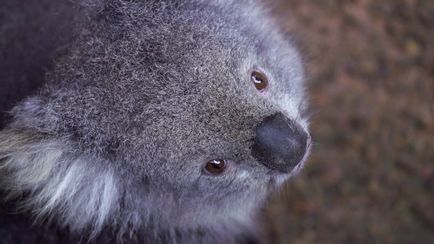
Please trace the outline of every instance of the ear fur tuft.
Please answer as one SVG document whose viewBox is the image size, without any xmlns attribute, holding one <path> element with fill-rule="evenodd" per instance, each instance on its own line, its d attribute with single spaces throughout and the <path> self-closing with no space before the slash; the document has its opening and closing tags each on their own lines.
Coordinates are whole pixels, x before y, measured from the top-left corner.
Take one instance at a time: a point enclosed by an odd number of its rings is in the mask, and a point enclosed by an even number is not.
<svg viewBox="0 0 434 244">
<path fill-rule="evenodd" d="M 112 170 L 99 164 L 96 160 L 81 155 L 77 155 L 77 151 L 72 149 L 72 145 L 65 140 L 48 138 L 38 134 L 14 130 L 2 130 L 0 134 L 0 188 L 6 192 L 9 197 L 23 196 L 22 207 L 33 212 L 37 219 L 56 219 L 65 226 L 75 231 L 91 228 L 93 236 L 99 232 L 115 207 L 118 197 L 118 190 L 115 177 Z"/>
</svg>

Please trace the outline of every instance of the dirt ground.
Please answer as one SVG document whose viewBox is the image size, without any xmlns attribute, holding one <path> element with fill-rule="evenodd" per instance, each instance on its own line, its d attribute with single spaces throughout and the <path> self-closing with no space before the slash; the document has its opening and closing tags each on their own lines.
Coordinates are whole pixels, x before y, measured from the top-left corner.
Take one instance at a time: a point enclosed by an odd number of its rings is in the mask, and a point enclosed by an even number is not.
<svg viewBox="0 0 434 244">
<path fill-rule="evenodd" d="M 303 173 L 289 183 L 280 196 L 276 196 L 266 211 L 264 239 L 266 243 L 434 243 L 434 48 L 434 0 L 280 0 L 275 8 L 277 16 L 283 21 L 285 28 L 295 33 L 295 41 L 302 50 L 306 60 L 312 107 L 312 135 L 316 143 Z"/>
</svg>

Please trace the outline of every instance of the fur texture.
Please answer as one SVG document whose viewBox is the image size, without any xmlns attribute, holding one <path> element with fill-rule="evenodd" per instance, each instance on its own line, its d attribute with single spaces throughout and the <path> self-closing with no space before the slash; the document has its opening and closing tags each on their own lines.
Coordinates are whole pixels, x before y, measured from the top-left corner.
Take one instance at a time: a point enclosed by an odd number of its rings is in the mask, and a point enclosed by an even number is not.
<svg viewBox="0 0 434 244">
<path fill-rule="evenodd" d="M 47 219 L 72 231 L 73 235 L 96 240 L 108 232 L 115 233 L 117 241 L 128 241 L 198 243 L 233 243 L 255 232 L 254 218 L 270 191 L 279 186 L 302 166 L 303 161 L 289 174 L 281 174 L 269 169 L 250 154 L 256 126 L 266 117 L 276 113 L 282 113 L 307 131 L 308 122 L 303 112 L 306 108 L 301 60 L 294 47 L 283 37 L 257 1 L 225 1 L 87 0 L 69 3 L 72 19 L 69 28 L 71 38 L 44 79 L 45 85 L 34 95 L 23 100 L 12 111 L 12 120 L 0 134 L 0 163 L 1 187 L 11 198 L 21 196 L 20 207 L 31 211 L 38 220 Z M 204 162 L 217 158 L 228 159 L 227 171 L 219 176 L 206 175 L 203 169 Z M 268 77 L 271 84 L 265 93 L 258 93 L 250 81 L 250 72 L 254 69 L 262 70 Z M 51 6 L 59 1 L 42 1 Z"/>
<path fill-rule="evenodd" d="M 37 219 L 51 217 L 54 212 L 62 218 L 73 230 L 79 231 L 91 224 L 94 234 L 100 231 L 103 224 L 110 213 L 118 197 L 115 179 L 110 169 L 101 171 L 99 167 L 89 164 L 89 162 L 97 163 L 91 157 L 76 156 L 70 146 L 64 141 L 60 139 L 41 139 L 36 135 L 28 134 L 24 132 L 4 131 L 0 135 L 0 160 L 3 160 L 0 166 L 0 170 L 3 174 L 0 183 L 3 189 L 8 190 L 10 199 L 24 193 L 28 194 L 21 206 L 26 209 L 31 209 Z"/>
</svg>

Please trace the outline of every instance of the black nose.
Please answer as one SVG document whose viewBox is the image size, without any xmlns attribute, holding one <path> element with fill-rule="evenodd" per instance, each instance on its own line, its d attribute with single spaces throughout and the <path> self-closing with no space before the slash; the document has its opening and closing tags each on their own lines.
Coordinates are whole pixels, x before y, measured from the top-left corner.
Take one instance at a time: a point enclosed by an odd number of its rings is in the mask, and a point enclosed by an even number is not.
<svg viewBox="0 0 434 244">
<path fill-rule="evenodd" d="M 277 170 L 288 173 L 303 159 L 307 149 L 308 134 L 306 132 L 301 126 L 285 117 L 282 113 L 277 113 L 264 119 L 256 128 L 256 136 L 254 144 L 252 148 L 252 155 L 268 168 Z"/>
</svg>

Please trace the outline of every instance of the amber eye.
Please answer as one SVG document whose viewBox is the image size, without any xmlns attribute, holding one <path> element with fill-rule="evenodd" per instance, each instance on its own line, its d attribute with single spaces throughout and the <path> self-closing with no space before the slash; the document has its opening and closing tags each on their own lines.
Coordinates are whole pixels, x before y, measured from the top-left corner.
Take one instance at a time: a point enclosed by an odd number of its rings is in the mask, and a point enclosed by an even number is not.
<svg viewBox="0 0 434 244">
<path fill-rule="evenodd" d="M 256 70 L 251 72 L 251 80 L 253 83 L 256 89 L 261 92 L 265 90 L 268 86 L 268 79 L 264 73 L 260 71 Z"/>
<path fill-rule="evenodd" d="M 226 161 L 222 159 L 215 159 L 207 162 L 205 166 L 205 170 L 206 172 L 211 174 L 216 175 L 223 173 L 226 167 Z"/>
</svg>

